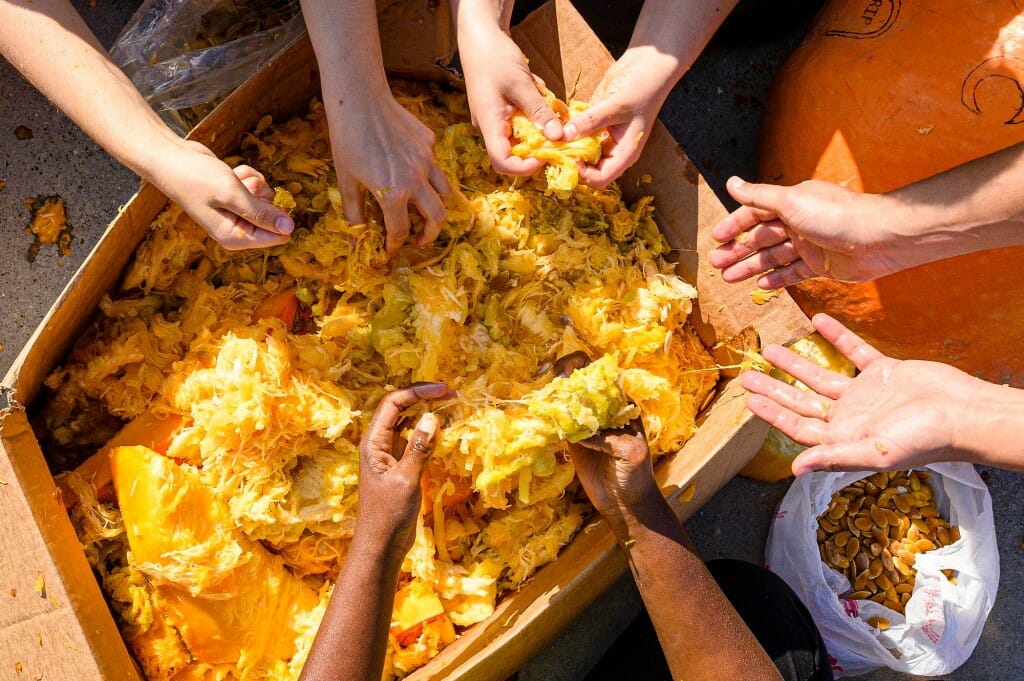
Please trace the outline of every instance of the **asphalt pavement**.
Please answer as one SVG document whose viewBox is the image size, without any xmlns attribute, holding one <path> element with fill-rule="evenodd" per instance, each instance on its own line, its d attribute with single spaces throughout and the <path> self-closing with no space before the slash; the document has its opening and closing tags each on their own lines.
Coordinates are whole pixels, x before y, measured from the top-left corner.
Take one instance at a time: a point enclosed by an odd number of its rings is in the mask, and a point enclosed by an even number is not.
<svg viewBox="0 0 1024 681">
<path fill-rule="evenodd" d="M 138 188 L 139 180 L 84 135 L 4 61 L 0 65 L 0 222 L 6 235 L 0 257 L 0 373 L 4 373 L 112 218 Z M 773 73 L 799 39 L 801 22 L 778 17 L 788 11 L 806 16 L 803 2 L 774 4 L 776 12 L 744 8 L 746 23 L 729 24 L 726 37 L 713 43 L 671 94 L 662 113 L 663 121 L 725 203 L 724 182 L 732 173 L 754 178 L 760 110 Z M 1020 509 L 1024 507 L 1024 487 L 1018 474 L 995 470 L 983 470 L 994 500 L 1002 576 L 998 598 L 973 657 L 953 674 L 937 678 L 964 681 L 1024 679 L 1024 619 L 1018 609 L 1024 587 L 1024 529 Z M 687 523 L 687 528 L 704 558 L 730 557 L 761 563 L 771 516 L 789 483 L 764 484 L 737 477 Z M 583 679 L 604 650 L 640 607 L 631 579 L 625 578 L 517 674 L 518 681 Z M 23 231 L 31 218 L 24 200 L 56 194 L 64 197 L 71 231 L 70 255 L 61 255 L 55 246 L 41 246 L 33 262 L 27 258 L 34 239 Z M 81 1 L 75 3 L 104 45 L 110 45 L 138 4 L 138 0 L 97 0 L 95 8 Z M 640 4 L 632 0 L 623 3 L 591 2 L 583 9 L 615 51 L 628 40 L 629 16 Z M 896 681 L 915 677 L 882 670 L 860 677 L 868 681 Z M 14 133 L 20 125 L 32 132 L 27 140 Z M 707 635 L 714 636 L 711 613 Z"/>
</svg>

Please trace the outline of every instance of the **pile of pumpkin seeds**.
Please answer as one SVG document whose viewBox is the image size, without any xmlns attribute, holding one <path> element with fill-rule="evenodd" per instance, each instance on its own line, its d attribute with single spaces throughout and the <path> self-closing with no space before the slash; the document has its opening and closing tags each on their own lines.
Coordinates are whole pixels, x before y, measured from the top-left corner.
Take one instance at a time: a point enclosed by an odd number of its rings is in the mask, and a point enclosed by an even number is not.
<svg viewBox="0 0 1024 681">
<path fill-rule="evenodd" d="M 852 590 L 842 598 L 871 600 L 902 614 L 913 591 L 916 577 L 915 563 L 918 555 L 950 544 L 960 539 L 959 528 L 941 517 L 935 503 L 934 492 L 928 483 L 929 471 L 878 472 L 848 485 L 833 495 L 827 509 L 818 519 L 817 539 L 822 559 L 826 564 L 848 577 Z M 884 629 L 889 623 L 882 618 L 873 618 L 872 626 Z M 945 576 L 955 583 L 953 570 L 943 570 Z"/>
</svg>

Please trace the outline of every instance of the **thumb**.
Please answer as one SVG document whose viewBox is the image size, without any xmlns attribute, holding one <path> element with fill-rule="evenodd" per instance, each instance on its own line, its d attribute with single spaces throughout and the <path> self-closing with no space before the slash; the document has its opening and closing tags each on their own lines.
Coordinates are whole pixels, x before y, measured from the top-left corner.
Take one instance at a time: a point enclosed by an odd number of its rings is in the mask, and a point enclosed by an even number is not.
<svg viewBox="0 0 1024 681">
<path fill-rule="evenodd" d="M 274 205 L 271 201 L 254 196 L 241 181 L 236 181 L 236 189 L 218 207 L 235 214 L 260 229 L 274 233 L 284 235 L 290 234 L 294 228 L 294 222 L 283 210 Z"/>
<path fill-rule="evenodd" d="M 558 140 L 563 138 L 563 126 L 555 111 L 550 107 L 541 93 L 530 82 L 530 87 L 523 88 L 518 97 L 517 105 L 544 134 L 550 140 Z"/>
<path fill-rule="evenodd" d="M 616 110 L 621 111 L 621 107 L 616 107 L 608 102 L 600 102 L 574 115 L 565 125 L 565 139 L 572 140 L 582 136 L 592 135 L 618 122 L 614 117 Z"/>
<path fill-rule="evenodd" d="M 741 204 L 772 213 L 778 216 L 787 188 L 779 185 L 752 183 L 748 182 L 737 176 L 732 176 L 727 182 L 727 190 L 734 199 Z"/>
<path fill-rule="evenodd" d="M 403 467 L 410 476 L 417 480 L 421 477 L 427 462 L 434 448 L 439 425 L 437 416 L 431 412 L 426 412 L 420 418 L 409 440 L 399 464 Z"/>
</svg>

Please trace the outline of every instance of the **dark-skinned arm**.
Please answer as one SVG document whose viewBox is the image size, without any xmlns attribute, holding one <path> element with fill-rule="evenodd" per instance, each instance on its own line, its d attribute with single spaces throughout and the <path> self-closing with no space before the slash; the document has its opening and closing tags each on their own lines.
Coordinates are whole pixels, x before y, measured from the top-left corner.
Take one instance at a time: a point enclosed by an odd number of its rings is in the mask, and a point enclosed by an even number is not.
<svg viewBox="0 0 1024 681">
<path fill-rule="evenodd" d="M 448 391 L 446 384 L 433 383 L 415 386 L 389 393 L 378 406 L 366 435 L 360 443 L 360 479 L 356 527 L 351 545 L 323 619 L 300 677 L 303 681 L 379 681 L 387 652 L 388 636 L 399 572 L 403 560 L 414 540 L 416 519 L 421 503 L 420 479 L 435 443 L 438 421 L 432 413 L 422 415 L 400 459 L 392 455 L 396 427 L 403 411 L 421 399 L 444 397 Z"/>
<path fill-rule="evenodd" d="M 722 679 L 773 680 L 781 678 L 775 666 L 708 571 L 657 485 L 645 433 L 639 419 L 622 429 L 606 431 L 569 447 L 576 473 L 593 505 L 605 518 L 628 557 L 630 568 L 674 678 L 692 681 L 718 681 Z M 589 361 L 581 352 L 560 359 L 556 369 L 564 375 Z"/>
</svg>

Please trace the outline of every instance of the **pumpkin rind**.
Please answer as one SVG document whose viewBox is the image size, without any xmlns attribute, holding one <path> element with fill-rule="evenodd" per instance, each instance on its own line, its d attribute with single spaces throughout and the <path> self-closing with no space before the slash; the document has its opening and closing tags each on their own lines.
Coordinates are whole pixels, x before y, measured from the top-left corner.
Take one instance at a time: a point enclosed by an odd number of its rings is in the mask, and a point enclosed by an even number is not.
<svg viewBox="0 0 1024 681">
<path fill-rule="evenodd" d="M 830 2 L 821 10 L 803 43 L 780 70 L 766 104 L 759 171 L 763 181 L 789 185 L 811 178 L 829 181 L 852 190 L 879 193 L 898 188 L 1024 141 L 1024 17 L 1010 1 L 890 0 L 883 2 Z M 815 278 L 789 288 L 791 295 L 808 315 L 827 311 L 889 355 L 946 362 L 992 381 L 1024 386 L 1024 355 L 1011 349 L 1024 346 L 1024 279 L 1020 273 L 1024 247 L 1014 247 L 943 260 L 860 285 Z"/>
</svg>

